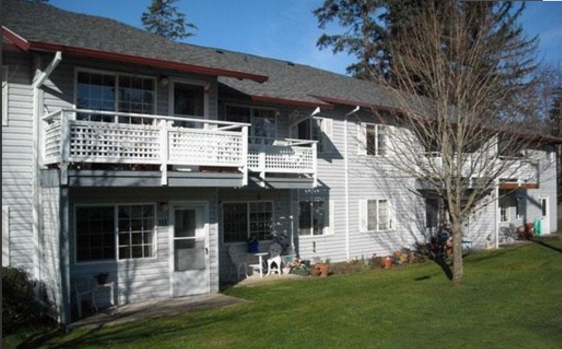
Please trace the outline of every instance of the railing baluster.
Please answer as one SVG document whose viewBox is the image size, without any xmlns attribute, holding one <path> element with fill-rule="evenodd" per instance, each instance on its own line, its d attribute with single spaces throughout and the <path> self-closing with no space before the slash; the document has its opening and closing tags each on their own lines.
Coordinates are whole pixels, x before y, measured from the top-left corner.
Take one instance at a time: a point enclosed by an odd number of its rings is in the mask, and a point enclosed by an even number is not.
<svg viewBox="0 0 562 349">
<path fill-rule="evenodd" d="M 168 148 L 169 150 L 168 123 L 166 120 L 161 120 L 159 124 L 159 129 L 160 135 L 159 133 L 160 145 L 160 164 L 161 162 L 160 168 L 162 177 L 161 182 L 162 185 L 167 185 L 167 177 L 168 157 L 169 155 Z"/>
</svg>

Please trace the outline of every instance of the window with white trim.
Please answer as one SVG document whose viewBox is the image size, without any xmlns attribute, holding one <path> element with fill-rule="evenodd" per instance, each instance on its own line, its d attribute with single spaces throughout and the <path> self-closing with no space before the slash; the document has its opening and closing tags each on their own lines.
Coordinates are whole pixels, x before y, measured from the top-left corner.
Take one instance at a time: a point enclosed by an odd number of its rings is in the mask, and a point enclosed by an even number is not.
<svg viewBox="0 0 562 349">
<path fill-rule="evenodd" d="M 326 211 L 326 206 L 324 201 L 301 201 L 299 204 L 299 236 L 325 235 L 326 219 L 327 216 Z"/>
<path fill-rule="evenodd" d="M 317 140 L 317 153 L 328 153 L 332 152 L 332 131 L 333 119 L 314 117 L 313 118 L 309 118 L 299 123 L 297 127 L 297 138 L 307 140 Z"/>
<path fill-rule="evenodd" d="M 257 201 L 255 202 L 247 202 L 223 203 L 222 208 L 223 212 L 222 216 L 223 220 L 223 239 L 225 243 L 238 242 L 246 242 L 252 235 L 259 240 L 270 240 L 272 236 L 273 222 L 273 203 L 270 201 Z"/>
<path fill-rule="evenodd" d="M 505 196 L 499 199 L 499 221 L 500 223 L 509 222 L 509 206 L 510 202 L 509 197 Z"/>
<path fill-rule="evenodd" d="M 358 134 L 359 143 L 359 147 L 358 151 L 360 155 L 383 156 L 387 154 L 387 136 L 388 130 L 387 126 L 379 124 L 363 123 L 358 125 L 359 129 Z"/>
<path fill-rule="evenodd" d="M 134 204 L 131 205 L 76 206 L 75 212 L 76 262 L 148 258 L 155 257 L 155 231 L 156 227 L 155 204 Z"/>
<path fill-rule="evenodd" d="M 8 67 L 6 66 L 2 66 L 2 126 L 7 126 L 8 124 L 8 87 L 9 89 L 8 82 Z"/>
<path fill-rule="evenodd" d="M 155 79 L 151 77 L 147 77 L 86 71 L 78 71 L 76 77 L 76 108 L 99 111 L 114 111 L 132 113 L 151 114 L 155 114 Z M 116 122 L 116 116 L 82 113 L 77 116 L 78 120 L 82 120 L 108 122 Z M 117 117 L 119 123 L 138 123 L 151 124 L 153 120 L 147 119 L 124 117 Z"/>
<path fill-rule="evenodd" d="M 394 229 L 394 218 L 390 201 L 386 199 L 369 199 L 360 201 L 360 231 L 381 231 Z"/>
</svg>

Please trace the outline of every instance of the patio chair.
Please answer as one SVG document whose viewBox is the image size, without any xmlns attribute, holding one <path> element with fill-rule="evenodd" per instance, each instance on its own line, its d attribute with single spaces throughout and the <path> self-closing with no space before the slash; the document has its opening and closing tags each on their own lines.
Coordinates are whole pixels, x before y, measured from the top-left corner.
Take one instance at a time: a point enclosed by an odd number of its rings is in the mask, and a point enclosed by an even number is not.
<svg viewBox="0 0 562 349">
<path fill-rule="evenodd" d="M 236 246 L 233 245 L 229 247 L 228 251 L 232 264 L 236 267 L 237 271 L 237 278 L 239 281 L 241 273 L 247 277 L 248 277 L 248 266 L 246 260 L 246 253 Z"/>
<path fill-rule="evenodd" d="M 84 278 L 77 278 L 74 282 L 74 293 L 77 309 L 78 317 L 82 319 L 82 304 L 84 300 L 90 300 L 90 306 L 93 306 L 94 302 L 93 301 L 93 296 L 92 280 Z"/>
<path fill-rule="evenodd" d="M 272 243 L 269 248 L 269 252 L 270 256 L 267 261 L 268 267 L 268 271 L 267 275 L 269 275 L 273 272 L 277 272 L 278 275 L 282 274 L 281 265 L 281 253 L 283 249 L 281 245 L 277 243 Z M 275 265 L 275 268 L 272 266 Z"/>
</svg>

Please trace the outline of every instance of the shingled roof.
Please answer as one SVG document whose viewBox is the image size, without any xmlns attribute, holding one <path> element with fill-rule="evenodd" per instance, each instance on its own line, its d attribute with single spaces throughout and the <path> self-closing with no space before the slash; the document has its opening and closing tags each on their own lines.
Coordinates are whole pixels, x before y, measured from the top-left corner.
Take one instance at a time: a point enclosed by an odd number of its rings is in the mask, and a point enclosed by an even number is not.
<svg viewBox="0 0 562 349">
<path fill-rule="evenodd" d="M 392 105 L 390 92 L 381 86 L 347 76 L 330 72 L 305 65 L 247 54 L 170 41 L 142 30 L 111 19 L 65 11 L 50 5 L 16 0 L 3 0 L 4 21 L 3 28 L 4 37 L 10 32 L 23 40 L 29 49 L 53 51 L 57 50 L 77 55 L 86 55 L 90 57 L 119 59 L 126 58 L 131 62 L 159 65 L 179 70 L 210 74 L 219 76 L 219 82 L 254 99 L 294 105 L 331 107 L 332 104 L 346 104 L 351 105 L 397 107 Z"/>
</svg>

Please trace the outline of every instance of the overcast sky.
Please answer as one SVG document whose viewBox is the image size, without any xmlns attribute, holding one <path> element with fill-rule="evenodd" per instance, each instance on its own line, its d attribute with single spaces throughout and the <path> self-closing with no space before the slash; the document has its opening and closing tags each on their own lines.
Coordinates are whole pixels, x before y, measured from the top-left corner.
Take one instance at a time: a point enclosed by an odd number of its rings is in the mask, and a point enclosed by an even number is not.
<svg viewBox="0 0 562 349">
<path fill-rule="evenodd" d="M 344 74 L 347 66 L 355 60 L 342 53 L 335 55 L 329 49 L 319 50 L 316 46 L 316 41 L 323 32 L 338 33 L 336 26 L 321 31 L 317 26 L 317 21 L 312 11 L 322 5 L 323 0 L 180 0 L 176 3 L 179 10 L 185 14 L 188 22 L 198 26 L 194 36 L 184 40 L 189 43 L 290 61 Z M 525 32 L 530 37 L 537 35 L 541 37 L 540 56 L 547 64 L 562 65 L 562 2 L 528 2 L 522 20 Z M 151 0 L 50 0 L 50 4 L 67 10 L 112 18 L 137 27 L 142 28 L 140 19 Z"/>
</svg>

